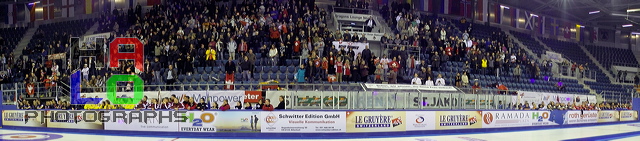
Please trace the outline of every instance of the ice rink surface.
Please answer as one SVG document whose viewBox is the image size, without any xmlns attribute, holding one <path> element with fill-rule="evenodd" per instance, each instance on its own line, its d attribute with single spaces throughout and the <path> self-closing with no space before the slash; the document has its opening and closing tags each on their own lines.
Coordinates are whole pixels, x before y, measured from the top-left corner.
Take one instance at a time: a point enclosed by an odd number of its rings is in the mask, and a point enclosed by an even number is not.
<svg viewBox="0 0 640 141">
<path fill-rule="evenodd" d="M 353 139 L 330 139 L 333 141 L 609 141 L 640 141 L 640 123 L 626 123 L 624 124 L 619 124 L 595 126 L 590 126 L 571 128 L 553 128 L 546 130 L 535 130 L 511 132 L 478 133 L 428 136 L 394 137 L 378 138 L 369 138 L 365 137 Z M 101 135 L 78 134 L 47 132 L 34 132 L 19 130 L 14 130 L 0 129 L 0 136 L 2 141 L 263 141 L 266 139 L 236 139 L 214 138 L 198 138 L 178 137 L 174 138 L 158 137 L 141 137 L 123 136 Z M 303 141 L 303 139 L 268 139 L 271 140 L 294 141 Z"/>
</svg>

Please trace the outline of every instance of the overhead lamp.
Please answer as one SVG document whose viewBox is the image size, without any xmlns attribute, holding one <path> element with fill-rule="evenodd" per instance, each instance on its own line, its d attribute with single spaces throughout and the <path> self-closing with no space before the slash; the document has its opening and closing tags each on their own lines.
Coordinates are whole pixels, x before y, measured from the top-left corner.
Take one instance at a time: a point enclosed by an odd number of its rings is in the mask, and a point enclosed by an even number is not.
<svg viewBox="0 0 640 141">
<path fill-rule="evenodd" d="M 538 15 L 534 14 L 530 14 L 530 16 L 535 17 L 540 17 Z"/>
<path fill-rule="evenodd" d="M 632 27 L 634 25 L 630 24 L 624 24 L 626 25 L 622 25 L 622 27 Z"/>
<path fill-rule="evenodd" d="M 510 9 L 508 6 L 500 5 L 500 7 L 506 9 Z"/>
<path fill-rule="evenodd" d="M 636 8 L 638 9 L 628 9 L 627 12 L 636 12 L 640 11 L 640 8 Z"/>
<path fill-rule="evenodd" d="M 599 11 L 593 11 L 589 12 L 589 14 L 596 14 L 601 12 Z"/>
<path fill-rule="evenodd" d="M 632 35 L 640 35 L 640 32 L 631 32 Z"/>
</svg>

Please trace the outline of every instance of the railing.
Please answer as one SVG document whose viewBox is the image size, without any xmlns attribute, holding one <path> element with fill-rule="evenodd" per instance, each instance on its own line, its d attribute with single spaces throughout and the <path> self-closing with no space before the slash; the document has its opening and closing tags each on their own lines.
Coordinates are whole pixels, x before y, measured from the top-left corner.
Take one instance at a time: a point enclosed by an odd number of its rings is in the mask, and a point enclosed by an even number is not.
<svg viewBox="0 0 640 141">
<path fill-rule="evenodd" d="M 628 90 L 628 92 L 626 93 L 617 92 L 609 91 L 603 91 L 599 93 L 599 94 L 603 96 L 603 101 L 610 102 L 631 103 L 630 102 L 634 94 L 637 94 L 637 92 L 633 92 L 636 90 Z"/>
<path fill-rule="evenodd" d="M 597 80 L 597 71 L 592 70 L 588 69 L 583 71 L 583 72 L 578 71 L 579 69 L 580 68 L 576 68 L 576 70 L 572 71 L 571 69 L 571 65 L 560 65 L 558 68 L 559 74 L 563 76 L 573 77 L 580 78 L 585 78 L 590 79 Z"/>
<path fill-rule="evenodd" d="M 371 14 L 371 10 L 369 9 L 352 8 L 340 7 L 333 7 L 333 12 L 345 13 L 360 14 Z"/>
</svg>

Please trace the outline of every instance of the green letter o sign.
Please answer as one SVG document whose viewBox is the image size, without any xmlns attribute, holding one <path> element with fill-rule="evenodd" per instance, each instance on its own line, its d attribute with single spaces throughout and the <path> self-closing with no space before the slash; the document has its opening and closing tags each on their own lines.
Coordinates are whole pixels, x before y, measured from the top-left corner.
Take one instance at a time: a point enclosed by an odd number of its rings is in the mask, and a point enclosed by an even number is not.
<svg viewBox="0 0 640 141">
<path fill-rule="evenodd" d="M 144 88 L 144 82 L 139 76 L 135 75 L 113 75 L 113 76 L 109 78 L 106 82 L 107 87 L 107 98 L 112 101 L 113 104 L 137 104 L 144 96 L 143 90 Z M 134 97 L 132 98 L 117 98 L 117 82 L 130 82 L 132 81 L 133 83 Z"/>
</svg>

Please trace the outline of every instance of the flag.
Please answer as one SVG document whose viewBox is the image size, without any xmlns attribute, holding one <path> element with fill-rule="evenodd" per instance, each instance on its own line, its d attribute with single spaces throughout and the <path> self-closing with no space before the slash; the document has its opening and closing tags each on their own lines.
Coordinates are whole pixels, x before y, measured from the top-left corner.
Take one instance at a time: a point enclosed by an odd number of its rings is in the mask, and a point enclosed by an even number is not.
<svg viewBox="0 0 640 141">
<path fill-rule="evenodd" d="M 569 23 L 565 23 L 565 24 L 562 31 L 563 31 L 564 35 L 565 38 L 567 39 L 571 39 L 572 35 L 571 37 L 571 30 L 570 32 L 571 26 L 571 24 Z"/>
<path fill-rule="evenodd" d="M 4 23 L 11 25 L 9 24 L 13 24 L 16 23 L 17 19 L 17 8 L 15 4 L 8 4 L 7 7 L 7 15 L 6 22 Z"/>
<path fill-rule="evenodd" d="M 443 0 L 442 3 L 442 11 L 440 11 L 444 14 L 450 14 L 451 12 L 451 7 L 452 3 L 451 1 L 453 0 Z"/>
<path fill-rule="evenodd" d="M 93 1 L 91 0 L 85 0 L 85 7 L 84 11 L 85 9 L 85 14 L 92 14 L 93 12 Z"/>
<path fill-rule="evenodd" d="M 147 0 L 147 6 L 161 5 L 159 4 L 161 4 L 161 0 Z"/>
<path fill-rule="evenodd" d="M 459 15 L 465 17 L 470 17 L 468 18 L 472 17 L 473 10 L 472 6 L 473 6 L 472 2 L 473 4 L 472 0 L 461 0 L 460 5 L 460 11 Z"/>
<path fill-rule="evenodd" d="M 490 0 L 478 0 L 477 3 L 477 7 L 476 12 L 477 20 L 485 22 L 488 21 L 488 1 Z"/>
<path fill-rule="evenodd" d="M 42 12 L 43 20 L 47 20 L 54 19 L 54 10 L 55 6 L 54 5 L 54 0 L 42 0 L 41 3 L 42 1 L 43 14 Z"/>
<path fill-rule="evenodd" d="M 493 8 L 494 6 L 494 19 L 495 21 L 493 22 L 501 24 L 502 22 L 503 8 L 501 8 L 499 4 L 493 3 L 494 4 Z"/>
<path fill-rule="evenodd" d="M 516 8 L 512 8 L 510 11 L 511 22 L 511 26 L 514 27 L 516 27 L 517 29 L 518 25 L 519 11 L 520 10 Z"/>
<path fill-rule="evenodd" d="M 35 14 L 36 4 L 37 3 L 27 3 L 29 4 L 25 4 L 26 10 L 24 10 L 29 12 L 27 13 L 25 13 L 25 21 L 28 20 L 30 21 L 28 22 L 34 22 L 36 18 Z"/>
<path fill-rule="evenodd" d="M 594 27 L 592 31 L 592 37 L 591 37 L 594 43 L 599 41 L 597 40 L 599 39 L 598 36 L 598 31 L 599 31 L 598 27 Z"/>
<path fill-rule="evenodd" d="M 539 17 L 538 18 L 538 32 L 542 35 L 546 34 L 545 33 L 545 26 L 546 18 L 542 16 L 541 16 Z"/>
<path fill-rule="evenodd" d="M 76 0 L 62 0 L 62 8 L 61 6 L 62 13 L 62 17 L 74 17 L 75 9 L 74 7 L 75 7 L 74 1 Z"/>
<path fill-rule="evenodd" d="M 576 40 L 579 41 L 581 40 L 581 31 L 580 33 L 581 29 L 581 25 L 577 24 L 576 24 L 575 28 L 576 28 L 575 32 L 576 30 Z"/>
</svg>

